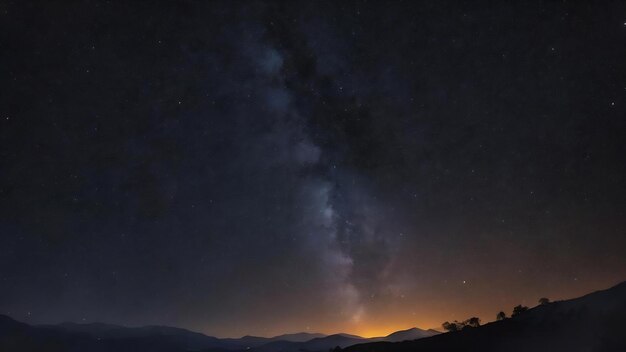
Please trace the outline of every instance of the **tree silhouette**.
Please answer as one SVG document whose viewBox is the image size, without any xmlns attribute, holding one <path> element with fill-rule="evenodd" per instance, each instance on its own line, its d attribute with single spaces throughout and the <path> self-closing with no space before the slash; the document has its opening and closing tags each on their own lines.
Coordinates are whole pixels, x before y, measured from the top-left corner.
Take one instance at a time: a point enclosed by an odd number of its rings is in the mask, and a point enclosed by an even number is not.
<svg viewBox="0 0 626 352">
<path fill-rule="evenodd" d="M 520 314 L 528 310 L 528 307 L 520 305 L 518 305 L 513 308 L 512 317 L 518 316 Z"/>
<path fill-rule="evenodd" d="M 470 328 L 479 327 L 480 325 L 480 319 L 477 317 L 472 317 L 468 319 L 461 322 L 457 321 L 449 322 L 447 321 L 442 324 L 443 329 L 450 332 L 458 331 L 462 330 L 466 328 Z"/>
<path fill-rule="evenodd" d="M 506 314 L 502 311 L 501 311 L 497 314 L 496 319 L 499 321 L 506 319 Z"/>
<path fill-rule="evenodd" d="M 452 332 L 458 331 L 462 328 L 462 324 L 457 321 L 455 321 L 451 323 L 447 321 L 442 324 L 443 329 L 447 331 Z"/>
<path fill-rule="evenodd" d="M 480 319 L 477 317 L 471 317 L 463 322 L 464 328 L 469 327 L 473 328 L 475 327 L 479 327 L 480 325 Z"/>
<path fill-rule="evenodd" d="M 550 303 L 550 302 L 549 298 L 543 297 L 544 298 L 540 298 L 539 301 L 538 301 L 540 305 L 545 305 L 549 303 Z"/>
</svg>

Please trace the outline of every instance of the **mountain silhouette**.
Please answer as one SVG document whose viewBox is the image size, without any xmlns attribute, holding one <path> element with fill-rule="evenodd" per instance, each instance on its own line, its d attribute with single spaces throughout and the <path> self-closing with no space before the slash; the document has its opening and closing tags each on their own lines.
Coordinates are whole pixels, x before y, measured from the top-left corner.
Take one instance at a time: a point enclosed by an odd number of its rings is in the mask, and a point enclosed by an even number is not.
<svg viewBox="0 0 626 352">
<path fill-rule="evenodd" d="M 53 325 L 30 325 L 16 321 L 7 316 L 0 315 L 0 350 L 15 351 L 130 351 L 145 350 L 155 352 L 203 351 L 208 352 L 278 352 L 325 351 L 337 347 L 344 347 L 369 341 L 396 341 L 425 337 L 438 332 L 422 330 L 415 328 L 396 332 L 385 337 L 367 338 L 344 333 L 329 335 L 314 333 L 299 333 L 287 334 L 271 337 L 245 336 L 241 338 L 218 338 L 179 328 L 164 326 L 127 327 L 118 325 L 99 323 L 80 324 L 69 322 Z"/>
<path fill-rule="evenodd" d="M 305 342 L 315 338 L 321 338 L 327 336 L 320 333 L 308 333 L 302 332 L 300 333 L 285 334 L 272 337 L 271 338 L 254 336 L 247 335 L 241 338 L 230 338 L 220 339 L 226 348 L 243 348 L 248 349 L 257 347 L 274 342 L 285 342 L 290 343 Z"/>
<path fill-rule="evenodd" d="M 573 352 L 594 351 L 621 352 L 626 351 L 626 337 L 623 320 L 626 315 L 626 281 L 607 290 L 595 292 L 576 299 L 556 302 L 538 306 L 515 317 L 473 328 L 468 328 L 455 332 L 451 332 L 413 341 L 397 342 L 377 342 L 353 345 L 347 348 L 342 352 L 395 352 L 466 351 L 494 352 L 499 351 L 561 351 Z"/>
<path fill-rule="evenodd" d="M 89 352 L 106 352 L 110 351 L 127 352 L 141 351 L 162 352 L 182 352 L 188 349 L 170 336 L 160 334 L 138 335 L 132 335 L 123 337 L 107 338 L 94 337 L 90 332 L 81 332 L 69 331 L 61 326 L 31 326 L 14 320 L 6 316 L 0 315 L 0 351 L 23 352 L 78 352 L 82 351 Z M 92 326 L 97 329 L 103 326 Z"/>
<path fill-rule="evenodd" d="M 284 341 L 299 342 L 305 342 L 310 340 L 314 338 L 321 338 L 327 336 L 327 335 L 319 333 L 295 333 L 291 334 L 285 334 L 273 337 L 272 340 L 276 341 L 280 341 L 280 340 Z"/>
<path fill-rule="evenodd" d="M 436 335 L 440 333 L 440 332 L 431 329 L 427 330 L 424 330 L 416 328 L 410 328 L 412 329 L 403 330 L 395 332 L 386 336 L 383 340 L 390 342 L 396 342 L 419 339 Z"/>
<path fill-rule="evenodd" d="M 367 339 L 358 336 L 346 334 L 335 334 L 320 338 L 316 338 L 309 341 L 303 343 L 299 346 L 299 350 L 312 351 L 326 351 L 331 348 L 338 346 L 341 347 L 346 347 L 358 343 L 362 342 Z"/>
<path fill-rule="evenodd" d="M 63 331 L 69 333 L 83 333 L 97 340 L 110 339 L 125 339 L 136 340 L 149 339 L 156 336 L 161 339 L 165 340 L 174 345 L 183 347 L 189 350 L 198 350 L 210 348 L 215 349 L 241 349 L 242 345 L 233 343 L 231 344 L 215 337 L 210 336 L 180 328 L 164 326 L 125 327 L 117 325 L 98 323 L 80 324 L 67 322 L 56 325 L 44 325 L 38 326 L 50 330 Z"/>
<path fill-rule="evenodd" d="M 37 351 L 48 352 L 124 352 L 139 351 L 162 352 L 187 352 L 191 351 L 220 352 L 326 352 L 339 346 L 345 352 L 387 352 L 474 351 L 488 352 L 503 351 L 582 351 L 626 351 L 626 336 L 623 331 L 623 319 L 626 315 L 626 282 L 605 290 L 592 293 L 576 299 L 555 302 L 538 306 L 511 318 L 474 328 L 467 328 L 460 331 L 441 334 L 434 330 L 409 329 L 395 332 L 384 337 L 367 338 L 346 334 L 325 335 L 305 333 L 286 334 L 269 338 L 252 336 L 238 338 L 222 339 L 179 328 L 163 326 L 128 327 L 99 323 L 84 324 L 66 323 L 55 325 L 29 325 L 0 314 L 0 351 L 23 352 Z"/>
<path fill-rule="evenodd" d="M 298 342 L 290 341 L 275 341 L 258 347 L 253 349 L 253 352 L 287 352 L 310 351 L 327 351 L 332 348 L 339 346 L 340 347 L 346 347 L 357 343 L 361 343 L 369 340 L 359 336 L 346 334 L 334 334 L 332 335 L 314 338 L 307 341 Z"/>
<path fill-rule="evenodd" d="M 316 338 L 303 342 L 298 343 L 283 341 L 278 341 L 266 344 L 253 349 L 253 352 L 298 352 L 307 351 L 312 352 L 323 351 L 327 351 L 336 347 L 343 348 L 349 346 L 366 342 L 387 341 L 391 342 L 409 340 L 413 340 L 431 336 L 440 333 L 434 330 L 424 330 L 416 328 L 412 328 L 406 330 L 398 331 L 386 336 L 382 337 L 365 338 L 360 336 L 342 333 Z"/>
</svg>

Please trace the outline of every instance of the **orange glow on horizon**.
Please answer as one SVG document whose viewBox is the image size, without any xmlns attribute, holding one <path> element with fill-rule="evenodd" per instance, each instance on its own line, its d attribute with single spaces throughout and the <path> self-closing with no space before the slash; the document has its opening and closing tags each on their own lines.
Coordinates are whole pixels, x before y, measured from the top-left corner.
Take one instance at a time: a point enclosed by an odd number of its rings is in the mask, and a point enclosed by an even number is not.
<svg viewBox="0 0 626 352">
<path fill-rule="evenodd" d="M 383 337 L 400 330 L 404 330 L 412 328 L 413 327 L 402 327 L 394 328 L 390 327 L 388 328 L 381 328 L 367 329 L 361 330 L 361 332 L 354 334 L 365 338 Z"/>
<path fill-rule="evenodd" d="M 434 329 L 435 330 L 441 331 L 441 322 L 429 321 L 419 320 L 421 321 L 412 321 L 405 317 L 397 319 L 389 319 L 392 321 L 396 321 L 396 323 L 388 323 L 384 322 L 371 324 L 367 324 L 366 326 L 356 327 L 349 329 L 342 330 L 341 332 L 360 336 L 365 338 L 384 337 L 395 332 L 414 328 L 418 328 L 424 330 Z"/>
<path fill-rule="evenodd" d="M 224 325 L 214 326 L 203 326 L 198 329 L 193 326 L 187 326 L 190 330 L 199 331 L 211 336 L 238 338 L 245 335 L 272 337 L 288 333 L 308 332 L 329 335 L 342 333 L 360 336 L 366 338 L 383 337 L 395 332 L 415 328 L 426 330 L 433 329 L 443 333 L 441 325 L 444 321 L 464 320 L 473 317 L 478 317 L 483 325 L 494 321 L 498 312 L 503 310 L 508 317 L 513 307 L 519 303 L 532 308 L 538 305 L 537 299 L 545 296 L 554 301 L 572 299 L 597 290 L 607 289 L 618 283 L 617 279 L 595 278 L 594 280 L 574 281 L 568 286 L 540 288 L 529 287 L 525 290 L 521 289 L 515 291 L 515 295 L 498 295 L 499 292 L 473 282 L 473 286 L 463 286 L 469 294 L 456 299 L 442 300 L 428 297 L 424 298 L 419 297 L 412 301 L 403 302 L 404 306 L 391 304 L 376 310 L 372 309 L 366 312 L 360 321 L 335 319 L 312 321 L 294 319 L 293 321 L 279 321 L 275 326 L 270 324 L 253 326 L 243 331 L 238 330 L 239 325 L 234 322 L 229 326 Z M 472 290 L 476 290 L 477 294 L 471 296 Z"/>
</svg>

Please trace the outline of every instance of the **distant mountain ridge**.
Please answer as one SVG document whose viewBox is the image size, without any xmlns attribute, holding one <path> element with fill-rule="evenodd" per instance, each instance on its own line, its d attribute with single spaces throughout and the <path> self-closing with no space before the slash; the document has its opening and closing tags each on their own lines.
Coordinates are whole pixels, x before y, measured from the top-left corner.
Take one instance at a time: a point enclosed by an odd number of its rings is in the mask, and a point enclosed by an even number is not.
<svg viewBox="0 0 626 352">
<path fill-rule="evenodd" d="M 366 338 L 345 334 L 330 335 L 303 333 L 288 334 L 270 337 L 245 336 L 241 338 L 222 339 L 179 328 L 163 326 L 128 327 L 100 323 L 83 324 L 65 323 L 54 325 L 30 325 L 16 321 L 0 314 L 0 351 L 87 352 L 134 352 L 139 351 L 164 352 L 324 352 L 339 347 L 345 352 L 428 352 L 433 351 L 520 352 L 524 351 L 579 352 L 593 351 L 626 352 L 626 335 L 623 330 L 623 321 L 626 316 L 626 281 L 606 290 L 594 292 L 576 299 L 554 302 L 532 308 L 515 317 L 456 332 L 441 334 L 434 330 L 408 329 L 395 332 L 383 337 Z"/>
<path fill-rule="evenodd" d="M 385 337 L 368 338 L 344 333 L 330 335 L 303 332 L 279 335 L 274 337 L 245 336 L 241 338 L 218 338 L 180 328 L 160 326 L 128 327 L 103 323 L 91 323 L 81 324 L 69 322 L 53 325 L 30 325 L 16 321 L 7 316 L 0 315 L 0 350 L 15 351 L 62 351 L 66 352 L 81 351 L 130 351 L 145 350 L 153 352 L 179 352 L 186 351 L 221 352 L 294 352 L 307 351 L 312 352 L 325 351 L 337 347 L 347 347 L 354 344 L 375 341 L 394 341 L 429 336 L 439 332 L 414 328 L 396 332 Z"/>
<path fill-rule="evenodd" d="M 336 347 L 344 348 L 356 344 L 368 342 L 385 341 L 400 341 L 417 339 L 432 336 L 440 332 L 433 330 L 424 330 L 416 328 L 412 328 L 406 330 L 398 331 L 386 336 L 382 337 L 365 338 L 360 336 L 342 333 L 318 337 L 302 342 L 281 340 L 279 335 L 276 341 L 250 348 L 251 352 L 296 352 L 307 351 L 311 352 L 318 351 L 327 351 Z"/>
<path fill-rule="evenodd" d="M 223 338 L 219 340 L 232 346 L 236 346 L 240 348 L 252 348 L 261 346 L 268 343 L 280 341 L 293 342 L 304 342 L 316 338 L 325 337 L 326 334 L 301 332 L 299 333 L 284 334 L 272 337 L 263 337 L 247 335 L 240 338 Z"/>
<path fill-rule="evenodd" d="M 405 330 L 397 331 L 388 335 L 384 339 L 384 341 L 393 342 L 399 342 L 409 340 L 414 340 L 423 338 L 433 336 L 440 333 L 440 332 L 432 329 L 426 330 L 415 328 Z"/>
<path fill-rule="evenodd" d="M 48 329 L 73 333 L 81 333 L 97 339 L 148 339 L 153 336 L 157 336 L 174 344 L 182 346 L 190 350 L 198 350 L 210 348 L 225 349 L 228 347 L 221 339 L 184 329 L 174 327 L 153 325 L 140 327 L 128 327 L 110 324 L 100 323 L 95 323 L 81 324 L 69 322 L 65 322 L 57 325 L 42 325 L 38 326 Z M 233 346 L 234 349 L 240 348 L 240 346 Z"/>
<path fill-rule="evenodd" d="M 310 333 L 303 332 L 299 333 L 296 333 L 279 335 L 272 338 L 272 339 L 276 340 L 280 340 L 296 342 L 304 342 L 310 340 L 314 338 L 318 338 L 327 336 L 327 335 L 319 333 Z"/>
<path fill-rule="evenodd" d="M 0 315 L 0 351 L 23 352 L 29 351 L 56 352 L 131 352 L 141 351 L 164 352 L 326 352 L 337 347 L 343 348 L 345 352 L 418 352 L 441 351 L 498 352 L 546 351 L 581 352 L 591 351 L 626 352 L 626 336 L 623 322 L 626 315 L 626 281 L 609 289 L 592 293 L 579 298 L 551 303 L 535 307 L 515 317 L 456 332 L 441 334 L 433 330 L 409 329 L 395 332 L 384 337 L 367 338 L 345 334 L 330 335 L 302 333 L 282 335 L 270 338 L 247 336 L 237 339 L 222 339 L 183 329 L 163 326 L 127 327 L 101 323 L 82 324 L 66 323 L 55 325 L 30 325 L 16 321 L 7 316 Z"/>
</svg>

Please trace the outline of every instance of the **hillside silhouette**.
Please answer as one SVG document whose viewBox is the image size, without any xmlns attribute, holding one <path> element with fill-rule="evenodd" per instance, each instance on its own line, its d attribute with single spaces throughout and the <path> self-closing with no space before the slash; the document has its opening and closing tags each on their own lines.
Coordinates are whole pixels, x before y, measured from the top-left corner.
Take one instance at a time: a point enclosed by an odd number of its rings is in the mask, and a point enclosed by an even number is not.
<svg viewBox="0 0 626 352">
<path fill-rule="evenodd" d="M 576 299 L 543 304 L 518 314 L 514 317 L 505 319 L 474 328 L 468 328 L 414 341 L 408 341 L 395 343 L 385 342 L 378 342 L 354 345 L 343 350 L 343 352 L 389 352 L 472 351 L 489 352 L 494 351 L 565 351 L 570 352 L 581 351 L 626 351 L 626 334 L 624 330 L 624 318 L 626 314 L 626 281 L 609 289 L 592 293 Z"/>
<path fill-rule="evenodd" d="M 367 338 L 345 334 L 326 335 L 305 333 L 287 334 L 269 338 L 250 336 L 222 339 L 179 328 L 162 326 L 128 327 L 99 323 L 84 324 L 66 323 L 55 325 L 29 325 L 0 314 L 0 351 L 87 352 L 126 352 L 135 351 L 168 352 L 198 351 L 207 352 L 324 352 L 341 349 L 345 352 L 364 352 L 491 351 L 626 351 L 626 335 L 623 331 L 623 319 L 626 315 L 626 281 L 607 290 L 595 292 L 579 298 L 551 303 L 546 300 L 536 307 L 527 310 L 518 308 L 515 316 L 480 326 L 463 328 L 458 331 L 441 334 L 434 330 L 423 330 L 415 328 L 398 331 L 383 337 Z"/>
</svg>

